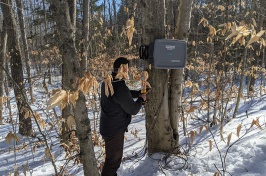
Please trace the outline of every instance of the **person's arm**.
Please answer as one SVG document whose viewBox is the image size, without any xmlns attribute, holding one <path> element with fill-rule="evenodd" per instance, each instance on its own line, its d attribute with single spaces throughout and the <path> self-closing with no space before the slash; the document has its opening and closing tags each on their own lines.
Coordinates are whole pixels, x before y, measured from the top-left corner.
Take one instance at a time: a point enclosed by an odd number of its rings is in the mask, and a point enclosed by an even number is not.
<svg viewBox="0 0 266 176">
<path fill-rule="evenodd" d="M 132 98 L 138 98 L 140 95 L 140 91 L 138 90 L 130 90 L 130 92 L 132 96 Z"/>
<path fill-rule="evenodd" d="M 137 98 L 140 97 L 141 93 L 141 90 L 130 90 L 130 92 L 133 98 Z M 146 93 L 144 94 L 147 94 L 150 90 L 150 88 L 146 88 Z M 146 102 L 146 99 L 145 100 Z"/>
<path fill-rule="evenodd" d="M 118 89 L 117 93 L 115 93 L 113 98 L 114 98 L 116 102 L 120 104 L 120 105 L 128 114 L 132 115 L 136 115 L 139 111 L 142 105 L 146 100 L 146 95 L 145 97 L 141 96 L 135 101 L 134 101 L 130 91 L 127 86 L 120 86 Z"/>
</svg>

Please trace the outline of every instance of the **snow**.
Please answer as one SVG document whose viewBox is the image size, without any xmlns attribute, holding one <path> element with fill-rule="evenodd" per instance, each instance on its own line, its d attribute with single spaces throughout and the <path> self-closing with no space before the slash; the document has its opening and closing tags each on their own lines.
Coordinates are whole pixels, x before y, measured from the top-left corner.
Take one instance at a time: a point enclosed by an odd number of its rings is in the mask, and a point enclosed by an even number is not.
<svg viewBox="0 0 266 176">
<path fill-rule="evenodd" d="M 124 159 L 118 171 L 118 176 L 187 176 L 191 175 L 204 176 L 212 176 L 219 170 L 222 174 L 225 167 L 225 175 L 242 176 L 266 176 L 266 125 L 266 96 L 262 97 L 254 97 L 241 102 L 238 114 L 235 119 L 226 119 L 223 132 L 224 142 L 220 136 L 220 128 L 216 125 L 206 128 L 204 127 L 200 133 L 200 127 L 204 124 L 197 118 L 203 118 L 202 114 L 195 112 L 190 115 L 195 118 L 188 120 L 187 132 L 194 131 L 198 133 L 195 137 L 193 143 L 190 142 L 190 138 L 183 135 L 182 126 L 180 126 L 180 142 L 182 155 L 171 155 L 164 153 L 158 153 L 148 156 L 145 151 L 146 141 L 145 118 L 144 108 L 134 117 L 125 136 L 124 153 Z M 14 173 L 14 166 L 17 165 L 20 175 L 23 175 L 23 165 L 28 165 L 27 175 L 40 176 L 50 176 L 54 174 L 54 169 L 50 160 L 44 157 L 45 144 L 39 143 L 36 148 L 36 152 L 33 152 L 32 145 L 27 148 L 14 152 L 14 140 L 9 145 L 6 141 L 5 138 L 9 131 L 17 131 L 17 125 L 8 124 L 6 120 L 4 125 L 0 126 L 0 175 L 7 175 L 11 172 Z M 58 137 L 54 127 L 53 131 L 46 130 L 42 131 L 48 136 L 48 142 L 52 149 L 52 153 L 54 154 L 57 168 L 61 166 L 66 162 L 64 150 L 60 146 Z M 34 110 L 38 110 L 44 119 L 49 120 L 44 111 L 47 98 L 41 87 L 36 86 L 35 90 L 37 101 L 32 106 Z M 67 166 L 67 170 L 65 171 L 65 175 L 83 175 L 82 164 L 76 165 L 70 162 Z M 29 138 L 20 136 L 20 141 L 16 145 L 17 147 L 22 145 L 24 141 L 35 145 L 39 138 Z M 252 122 L 258 119 L 261 129 L 256 125 L 251 126 Z M 8 120 L 8 110 L 4 108 L 4 118 Z M 239 137 L 237 135 L 237 128 L 241 123 L 241 129 Z M 95 149 L 97 155 L 99 155 L 100 147 L 96 146 Z M 12 111 L 15 112 L 14 99 L 12 99 Z M 232 133 L 231 139 L 228 146 L 228 135 Z M 233 109 L 228 113 L 228 117 L 232 117 Z M 89 112 L 89 116 L 93 121 L 93 113 Z M 212 141 L 212 149 L 210 152 L 210 141 Z M 37 136 L 40 136 L 39 132 L 36 131 Z M 16 119 L 16 113 L 13 118 Z M 34 125 L 35 130 L 37 125 Z M 100 158 L 101 162 L 104 159 Z M 232 109 L 234 108 L 232 102 Z"/>
</svg>

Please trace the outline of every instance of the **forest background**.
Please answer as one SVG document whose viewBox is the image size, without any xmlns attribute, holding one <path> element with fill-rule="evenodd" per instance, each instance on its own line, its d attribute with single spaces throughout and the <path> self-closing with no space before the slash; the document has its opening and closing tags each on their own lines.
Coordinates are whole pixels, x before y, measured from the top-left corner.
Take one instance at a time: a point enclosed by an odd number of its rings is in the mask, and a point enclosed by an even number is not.
<svg viewBox="0 0 266 176">
<path fill-rule="evenodd" d="M 98 175 L 103 164 L 104 152 L 104 144 L 98 132 L 99 116 L 99 82 L 104 81 L 108 82 L 113 60 L 120 56 L 129 57 L 131 66 L 128 84 L 131 88 L 139 89 L 141 85 L 150 83 L 152 90 L 148 96 L 149 101 L 143 110 L 146 124 L 141 127 L 146 128 L 145 141 L 143 152 L 149 156 L 158 153 L 166 153 L 168 160 L 172 156 L 183 158 L 190 156 L 194 148 L 195 139 L 205 129 L 209 138 L 209 152 L 215 147 L 219 152 L 220 162 L 211 170 L 211 174 L 222 175 L 228 174 L 226 162 L 226 153 L 236 142 L 230 143 L 234 133 L 228 131 L 225 126 L 236 119 L 241 111 L 240 107 L 247 102 L 263 98 L 265 94 L 265 12 L 266 2 L 262 0 L 235 0 L 231 1 L 209 0 L 124 0 L 118 1 L 112 0 L 14 0 L 1 0 L 1 20 L 0 95 L 0 121 L 2 133 L 1 146 L 1 154 L 5 159 L 6 155 L 14 161 L 6 163 L 2 175 L 25 173 L 33 173 L 37 157 L 38 163 L 50 162 L 53 175 L 81 174 L 78 168 L 82 168 L 84 175 Z M 186 68 L 174 70 L 157 69 L 147 62 L 139 59 L 139 46 L 164 38 L 185 40 L 188 44 Z M 248 128 L 243 129 L 243 123 L 238 123 L 234 130 L 238 141 L 251 132 L 253 127 L 263 130 L 265 126 L 264 116 L 260 116 L 248 121 Z M 217 140 L 224 141 L 227 145 L 224 156 L 220 153 Z M 141 141 L 137 128 L 129 132 L 137 139 Z M 242 118 L 246 118 L 250 115 L 247 107 Z M 218 140 L 214 133 L 218 134 Z"/>
</svg>

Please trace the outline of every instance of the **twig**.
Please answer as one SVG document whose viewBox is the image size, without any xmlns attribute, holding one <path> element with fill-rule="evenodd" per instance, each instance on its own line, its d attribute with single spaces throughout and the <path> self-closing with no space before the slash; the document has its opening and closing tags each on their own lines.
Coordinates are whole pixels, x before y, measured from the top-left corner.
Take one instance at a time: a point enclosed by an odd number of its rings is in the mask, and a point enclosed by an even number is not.
<svg viewBox="0 0 266 176">
<path fill-rule="evenodd" d="M 19 89 L 21 92 L 22 96 L 25 101 L 26 104 L 29 109 L 29 110 L 31 113 L 37 126 L 39 131 L 43 138 L 44 138 L 46 147 L 49 149 L 49 153 L 50 157 L 53 155 L 52 154 L 50 148 L 47 141 L 46 137 L 43 133 L 39 124 L 38 123 L 37 118 L 32 109 L 27 101 L 27 98 L 23 91 L 20 89 Z M 12 76 L 9 75 L 9 73 L 1 63 L 0 66 L 6 73 L 6 74 L 13 83 L 15 86 L 19 88 L 19 84 L 18 86 L 17 83 L 13 80 Z M 57 169 L 55 163 L 53 159 L 51 158 L 50 158 L 56 175 L 58 175 Z"/>
</svg>

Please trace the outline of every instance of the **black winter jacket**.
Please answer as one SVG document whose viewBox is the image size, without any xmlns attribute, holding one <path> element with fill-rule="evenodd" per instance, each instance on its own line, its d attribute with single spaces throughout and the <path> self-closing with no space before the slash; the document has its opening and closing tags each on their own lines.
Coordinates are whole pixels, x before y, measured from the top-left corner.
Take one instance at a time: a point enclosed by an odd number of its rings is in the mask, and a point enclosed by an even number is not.
<svg viewBox="0 0 266 176">
<path fill-rule="evenodd" d="M 101 88 L 101 99 L 100 103 L 101 107 L 100 122 L 100 131 L 101 135 L 106 136 L 110 136 L 114 135 L 123 130 L 125 131 L 130 123 L 131 121 L 131 115 L 136 115 L 139 111 L 141 107 L 143 102 L 143 98 L 139 97 L 139 91 L 131 91 L 126 85 L 124 80 L 113 79 L 112 84 L 114 92 L 114 95 L 112 96 L 107 97 L 105 94 L 105 87 L 104 83 L 102 83 Z M 135 102 L 133 98 L 138 98 Z M 112 76 L 115 76 L 114 72 Z"/>
</svg>

